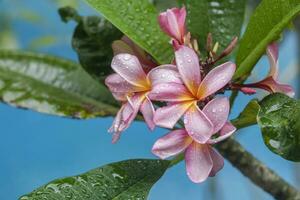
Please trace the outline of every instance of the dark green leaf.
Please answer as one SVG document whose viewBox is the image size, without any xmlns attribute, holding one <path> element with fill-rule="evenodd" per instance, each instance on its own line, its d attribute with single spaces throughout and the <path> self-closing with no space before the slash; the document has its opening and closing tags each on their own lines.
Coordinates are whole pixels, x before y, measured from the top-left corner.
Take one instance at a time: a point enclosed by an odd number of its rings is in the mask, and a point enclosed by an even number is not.
<svg viewBox="0 0 300 200">
<path fill-rule="evenodd" d="M 115 102 L 112 97 L 109 91 L 102 85 L 93 80 L 80 66 L 75 63 L 55 57 L 38 54 L 24 52 L 0 51 L 0 97 L 2 101 L 11 105 L 19 107 L 32 109 L 40 112 L 62 116 L 78 118 L 89 118 L 99 116 L 115 115 L 117 108 L 110 105 Z"/>
<path fill-rule="evenodd" d="M 233 125 L 237 127 L 239 129 L 253 125 L 257 123 L 257 115 L 260 107 L 258 102 L 257 100 L 254 100 L 250 101 L 243 111 L 236 119 L 232 120 Z"/>
<path fill-rule="evenodd" d="M 300 120 L 300 102 L 283 94 L 276 94 L 270 95 L 263 99 L 260 104 L 261 108 L 258 115 L 258 123 L 261 127 L 264 140 L 265 143 L 270 150 L 286 159 L 294 161 L 300 161 Z"/>
<path fill-rule="evenodd" d="M 197 38 L 199 42 L 201 49 L 205 49 L 204 48 L 206 44 L 206 40 L 208 33 L 212 33 L 213 38 L 215 42 L 219 42 L 221 48 L 225 48 L 235 36 L 239 36 L 240 34 L 244 17 L 245 7 L 245 0 L 237 0 L 233 1 L 225 0 L 185 0 L 186 6 L 188 13 L 188 26 L 189 30 L 192 34 L 192 36 Z"/>
<path fill-rule="evenodd" d="M 151 160 L 144 160 L 129 160 L 110 164 L 83 174 L 78 176 L 64 178 L 56 180 L 32 192 L 31 194 L 21 197 L 20 200 L 39 200 L 43 199 L 60 200 L 130 200 L 147 199 L 148 194 L 153 184 L 160 179 L 169 165 L 169 161 Z"/>
<path fill-rule="evenodd" d="M 245 33 L 242 39 L 238 50 L 237 59 L 237 64 L 238 68 L 235 74 L 234 78 L 241 78 L 245 80 L 251 72 L 257 62 L 264 53 L 268 44 L 278 39 L 280 35 L 284 28 L 288 26 L 293 18 L 299 13 L 300 9 L 300 0 L 263 0 L 256 9 L 251 17 Z"/>
<path fill-rule="evenodd" d="M 101 81 L 104 77 L 112 72 L 111 66 L 110 66 L 113 55 L 111 44 L 116 40 L 120 39 L 123 34 L 109 22 L 102 17 L 94 16 L 83 17 L 79 16 L 77 12 L 73 8 L 67 7 L 63 7 L 65 8 L 60 8 L 59 12 L 61 16 L 63 21 L 67 21 L 72 19 L 78 22 L 78 24 L 74 32 L 72 40 L 72 45 L 74 49 L 77 53 L 79 58 L 80 63 L 86 71 L 96 79 Z"/>
<path fill-rule="evenodd" d="M 153 5 L 147 0 L 117 0 L 119 1 L 111 0 L 86 0 L 89 4 L 102 14 L 113 24 L 118 28 L 138 45 L 148 52 L 151 55 L 160 63 L 170 63 L 173 55 L 171 46 L 169 43 L 170 38 L 169 38 L 160 30 L 157 19 L 158 13 Z"/>
</svg>

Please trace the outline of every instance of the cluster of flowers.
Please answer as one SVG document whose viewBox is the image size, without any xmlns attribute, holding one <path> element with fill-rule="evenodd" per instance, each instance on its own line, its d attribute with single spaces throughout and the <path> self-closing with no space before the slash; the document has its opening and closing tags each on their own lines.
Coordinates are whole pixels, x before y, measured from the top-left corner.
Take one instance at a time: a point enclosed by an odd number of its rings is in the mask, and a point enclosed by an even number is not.
<svg viewBox="0 0 300 200">
<path fill-rule="evenodd" d="M 196 183 L 202 182 L 210 176 L 214 176 L 223 166 L 224 162 L 222 156 L 212 148 L 212 145 L 225 139 L 232 135 L 237 130 L 228 120 L 230 105 L 227 97 L 220 97 L 219 94 L 223 94 L 225 90 L 240 90 L 247 94 L 255 94 L 254 88 L 260 88 L 272 92 L 282 92 L 292 96 L 294 90 L 289 86 L 278 83 L 278 50 L 276 44 L 272 44 L 268 47 L 267 52 L 271 68 L 268 78 L 256 83 L 243 85 L 233 83 L 232 78 L 236 69 L 235 63 L 228 62 L 213 68 L 215 61 L 214 57 L 215 51 L 210 51 L 207 60 L 203 61 L 199 59 L 199 50 L 195 41 L 191 42 L 191 35 L 186 31 L 185 24 L 186 12 L 185 8 L 173 8 L 159 15 L 158 21 L 163 31 L 170 36 L 175 53 L 175 58 L 172 64 L 167 64 L 158 66 L 146 53 L 126 37 L 113 43 L 113 47 L 115 54 L 111 66 L 116 73 L 106 77 L 106 84 L 116 99 L 123 103 L 109 131 L 113 133 L 113 143 L 118 140 L 122 131 L 126 130 L 140 111 L 151 131 L 157 126 L 172 129 L 183 119 L 184 127 L 172 131 L 158 140 L 153 147 L 152 152 L 162 159 L 184 152 L 187 174 L 192 181 Z M 234 39 L 232 43 L 226 48 L 219 58 L 231 52 L 237 39 Z M 209 34 L 208 41 L 212 40 Z"/>
</svg>

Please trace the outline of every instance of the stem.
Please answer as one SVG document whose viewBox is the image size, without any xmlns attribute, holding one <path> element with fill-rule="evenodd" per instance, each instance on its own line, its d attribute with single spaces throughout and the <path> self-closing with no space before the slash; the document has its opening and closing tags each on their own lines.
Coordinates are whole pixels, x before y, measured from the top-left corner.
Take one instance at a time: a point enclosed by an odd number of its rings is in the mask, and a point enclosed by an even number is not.
<svg viewBox="0 0 300 200">
<path fill-rule="evenodd" d="M 279 176 L 272 170 L 270 169 L 243 148 L 236 140 L 230 138 L 216 145 L 215 146 L 224 157 L 235 167 L 244 175 L 250 179 L 254 183 L 265 191 L 271 195 L 276 199 L 281 200 L 300 200 L 300 192 L 296 190 L 293 186 L 288 183 Z"/>
</svg>

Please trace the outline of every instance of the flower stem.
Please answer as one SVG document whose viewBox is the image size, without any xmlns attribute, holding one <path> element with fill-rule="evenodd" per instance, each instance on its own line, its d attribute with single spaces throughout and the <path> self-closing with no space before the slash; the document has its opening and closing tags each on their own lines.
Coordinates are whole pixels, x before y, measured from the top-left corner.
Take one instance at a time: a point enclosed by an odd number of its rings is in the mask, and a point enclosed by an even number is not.
<svg viewBox="0 0 300 200">
<path fill-rule="evenodd" d="M 230 138 L 220 143 L 215 146 L 224 157 L 235 167 L 244 175 L 250 179 L 251 181 L 274 197 L 275 199 L 282 200 L 282 199 L 289 200 L 300 200 L 300 192 L 291 185 L 284 180 L 273 171 L 266 166 L 243 148 L 236 140 Z"/>
</svg>

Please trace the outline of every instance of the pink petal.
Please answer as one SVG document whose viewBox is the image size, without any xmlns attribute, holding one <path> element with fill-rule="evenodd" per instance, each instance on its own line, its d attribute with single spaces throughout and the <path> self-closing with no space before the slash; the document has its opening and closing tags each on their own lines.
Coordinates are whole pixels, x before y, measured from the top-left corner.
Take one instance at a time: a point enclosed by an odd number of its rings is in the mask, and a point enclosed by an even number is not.
<svg viewBox="0 0 300 200">
<path fill-rule="evenodd" d="M 159 157 L 159 158 L 164 159 L 168 158 L 168 157 L 176 155 L 183 151 L 192 143 L 192 139 L 188 136 L 187 132 L 183 129 L 180 129 L 173 131 L 162 137 L 156 141 L 152 149 L 152 153 Z"/>
<path fill-rule="evenodd" d="M 151 101 L 146 97 L 142 104 L 140 108 L 140 110 L 143 115 L 144 119 L 150 130 L 154 130 L 155 126 L 155 124 L 153 120 L 154 116 L 154 113 L 155 111 Z"/>
<path fill-rule="evenodd" d="M 115 56 L 114 57 L 111 65 L 114 71 L 117 73 L 128 82 L 132 84 L 133 85 L 147 89 L 149 84 L 148 85 L 146 75 L 137 57 L 130 54 L 119 54 Z"/>
<path fill-rule="evenodd" d="M 213 134 L 214 128 L 213 124 L 212 123 L 204 113 L 195 105 L 191 107 L 190 107 L 188 111 L 187 110 L 184 116 L 184 121 L 185 127 L 190 136 L 197 142 L 203 144 L 207 142 Z"/>
<path fill-rule="evenodd" d="M 191 180 L 192 181 L 196 183 L 200 183 L 206 180 L 208 177 L 211 171 L 213 166 L 213 162 L 210 155 L 210 152 L 207 145 L 202 145 L 195 142 L 193 142 L 187 149 L 185 153 L 185 157 L 186 167 L 187 174 Z"/>
<path fill-rule="evenodd" d="M 120 101 L 124 101 L 122 102 L 127 101 L 127 97 L 128 93 L 124 93 L 112 92 L 113 97 L 117 100 Z"/>
<path fill-rule="evenodd" d="M 198 95 L 197 93 L 198 98 L 202 99 L 209 96 L 214 93 L 221 89 L 228 84 L 229 81 L 231 80 L 236 68 L 235 64 L 231 62 L 227 62 L 215 68 L 209 72 L 201 83 L 201 84 L 198 90 Z"/>
<path fill-rule="evenodd" d="M 113 124 L 109 130 L 109 132 L 113 133 L 113 143 L 117 142 L 119 140 L 121 133 L 127 129 L 133 121 L 135 118 L 139 110 L 142 103 L 145 98 L 145 96 L 143 93 L 141 94 L 138 93 L 132 97 L 127 97 L 130 101 L 124 104 L 123 105 L 117 114 L 117 115 L 113 123 Z"/>
<path fill-rule="evenodd" d="M 182 44 L 183 42 L 183 37 L 185 33 L 185 26 L 184 28 L 185 22 L 186 12 L 184 8 L 183 9 L 173 8 L 174 9 L 169 9 L 165 12 L 161 13 L 158 18 L 159 24 L 162 30 L 171 37 L 172 37 L 181 42 Z"/>
<path fill-rule="evenodd" d="M 110 90 L 111 92 L 116 93 L 127 93 L 134 92 L 143 91 L 146 89 L 143 87 L 141 87 L 133 85 L 128 82 L 118 74 L 115 73 L 110 75 L 105 79 L 105 83 Z"/>
<path fill-rule="evenodd" d="M 183 103 L 174 103 L 174 104 L 163 107 L 160 108 L 156 110 L 154 117 L 154 121 L 156 125 L 167 128 L 173 128 L 174 126 L 177 122 L 188 109 L 193 103 L 194 102 L 187 102 Z"/>
<path fill-rule="evenodd" d="M 207 104 L 203 109 L 204 114 L 208 117 L 214 126 L 214 130 L 213 133 L 217 133 L 224 125 L 226 122 L 228 118 L 230 108 L 230 104 L 228 98 L 226 97 L 216 97 Z"/>
<path fill-rule="evenodd" d="M 149 94 L 149 98 L 152 100 L 160 101 L 175 102 L 179 102 L 184 101 L 193 100 L 194 98 L 186 88 L 184 85 L 176 83 L 161 83 L 153 86 L 152 89 Z"/>
<path fill-rule="evenodd" d="M 262 87 L 262 88 L 274 93 L 279 92 L 279 93 L 283 93 L 291 97 L 293 97 L 295 96 L 295 92 L 293 88 L 289 85 L 285 84 L 281 84 L 274 80 L 273 77 L 269 77 L 265 79 L 257 84 L 258 85 Z"/>
<path fill-rule="evenodd" d="M 207 142 L 210 144 L 215 144 L 224 140 L 231 136 L 236 130 L 236 127 L 231 124 L 230 122 L 226 122 L 224 126 L 221 128 L 220 132 L 220 136 L 216 138 L 212 139 L 211 139 Z"/>
<path fill-rule="evenodd" d="M 153 86 L 161 83 L 175 83 L 182 84 L 182 82 L 176 66 L 174 65 L 161 65 L 151 70 L 148 74 L 148 78 Z"/>
<path fill-rule="evenodd" d="M 209 175 L 210 177 L 211 175 L 211 177 L 216 175 L 218 171 L 219 171 L 223 168 L 224 164 L 224 160 L 222 156 L 216 151 L 214 149 L 207 145 L 210 153 L 210 156 L 213 162 L 213 166 L 211 171 Z"/>
<path fill-rule="evenodd" d="M 271 44 L 267 47 L 267 51 L 268 59 L 270 63 L 270 70 L 269 75 L 273 77 L 275 79 L 279 78 L 278 77 L 278 46 L 275 42 Z"/>
<path fill-rule="evenodd" d="M 199 61 L 198 57 L 194 50 L 188 47 L 184 46 L 182 46 L 179 50 L 175 52 L 176 63 L 178 68 L 178 70 L 181 76 L 183 81 L 192 94 L 196 95 L 201 79 Z"/>
</svg>

